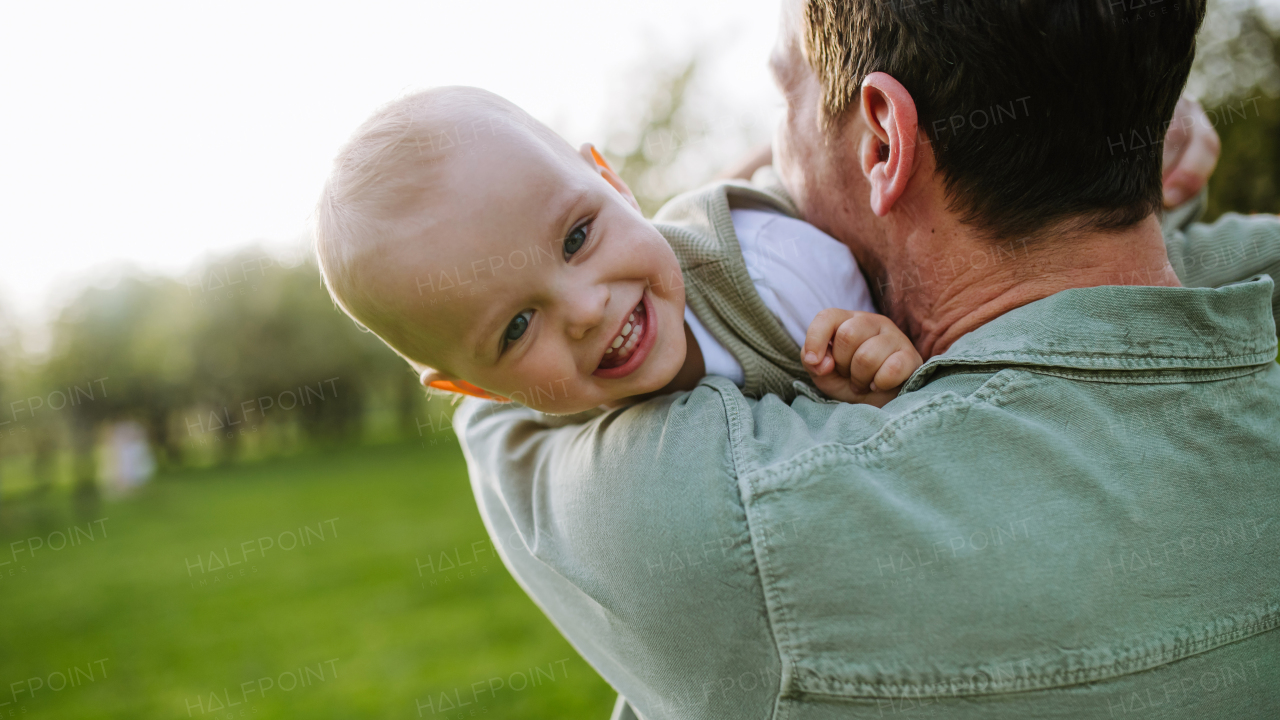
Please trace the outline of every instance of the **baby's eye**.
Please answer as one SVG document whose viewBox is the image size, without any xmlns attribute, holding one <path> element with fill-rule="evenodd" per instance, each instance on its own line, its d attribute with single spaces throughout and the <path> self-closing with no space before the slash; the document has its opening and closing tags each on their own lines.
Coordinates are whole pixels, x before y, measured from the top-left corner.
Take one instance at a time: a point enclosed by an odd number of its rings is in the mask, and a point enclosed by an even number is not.
<svg viewBox="0 0 1280 720">
<path fill-rule="evenodd" d="M 588 225 L 584 224 L 572 230 L 564 241 L 564 251 L 565 259 L 567 260 L 582 247 L 587 239 L 587 231 Z"/>
<path fill-rule="evenodd" d="M 529 326 L 529 317 L 533 313 L 530 311 L 525 311 L 512 319 L 507 328 L 504 334 L 504 346 L 508 343 L 516 341 L 522 336 Z"/>
</svg>

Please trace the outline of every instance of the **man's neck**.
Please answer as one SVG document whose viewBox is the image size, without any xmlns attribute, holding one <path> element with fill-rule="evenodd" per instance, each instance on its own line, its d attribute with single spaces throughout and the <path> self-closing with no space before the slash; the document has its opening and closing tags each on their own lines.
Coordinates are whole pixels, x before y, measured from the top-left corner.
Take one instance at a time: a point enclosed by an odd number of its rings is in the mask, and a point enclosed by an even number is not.
<svg viewBox="0 0 1280 720">
<path fill-rule="evenodd" d="M 1180 286 L 1178 279 L 1169 263 L 1158 221 L 1153 215 L 1135 227 L 1115 233 L 1086 233 L 1070 239 L 1048 232 L 1041 237 L 1001 243 L 978 238 L 961 226 L 928 228 L 915 238 L 907 237 L 898 246 L 905 250 L 883 266 L 881 284 L 883 308 L 912 338 L 924 359 L 945 352 L 956 340 L 1009 311 L 1067 289 L 1114 285 Z"/>
</svg>

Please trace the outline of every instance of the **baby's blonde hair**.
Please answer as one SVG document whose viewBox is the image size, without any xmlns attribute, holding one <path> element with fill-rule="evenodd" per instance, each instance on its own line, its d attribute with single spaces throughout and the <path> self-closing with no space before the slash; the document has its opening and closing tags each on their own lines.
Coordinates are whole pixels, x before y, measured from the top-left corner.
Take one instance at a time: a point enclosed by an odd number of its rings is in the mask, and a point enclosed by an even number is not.
<svg viewBox="0 0 1280 720">
<path fill-rule="evenodd" d="M 455 153 L 500 133 L 530 132 L 537 140 L 572 150 L 558 135 L 513 104 L 492 93 L 477 88 L 453 86 L 436 88 L 407 95 L 378 108 L 358 129 L 338 153 L 315 210 L 313 228 L 318 261 L 324 281 L 334 302 L 357 322 L 373 331 L 403 357 L 410 358 L 402 344 L 419 345 L 420 334 L 373 291 L 366 261 L 386 243 L 415 230 L 411 223 L 424 220 L 420 211 L 424 200 L 442 181 L 433 170 Z"/>
</svg>

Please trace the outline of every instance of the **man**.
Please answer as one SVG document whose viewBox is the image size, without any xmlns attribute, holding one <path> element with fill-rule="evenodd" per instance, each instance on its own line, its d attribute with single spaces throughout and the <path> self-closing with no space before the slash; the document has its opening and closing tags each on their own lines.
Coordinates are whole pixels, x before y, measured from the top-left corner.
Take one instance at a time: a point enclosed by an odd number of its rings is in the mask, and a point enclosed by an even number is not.
<svg viewBox="0 0 1280 720">
<path fill-rule="evenodd" d="M 1280 391 L 1272 279 L 1251 274 L 1280 272 L 1280 226 L 1274 218 L 1229 218 L 1172 235 L 1194 262 L 1172 268 L 1159 229 L 1161 139 L 1188 72 L 1204 3 L 1172 0 L 1154 13 L 1115 3 L 788 0 L 772 65 L 789 108 L 774 143 L 776 169 L 806 218 L 850 246 L 888 315 L 912 336 L 926 363 L 883 410 L 814 399 L 747 401 L 729 381 L 709 376 L 697 389 L 590 419 L 545 417 L 522 408 L 467 401 L 456 418 L 481 512 L 514 575 L 588 661 L 621 693 L 615 718 L 1114 717 L 1261 718 L 1280 706 Z"/>
</svg>

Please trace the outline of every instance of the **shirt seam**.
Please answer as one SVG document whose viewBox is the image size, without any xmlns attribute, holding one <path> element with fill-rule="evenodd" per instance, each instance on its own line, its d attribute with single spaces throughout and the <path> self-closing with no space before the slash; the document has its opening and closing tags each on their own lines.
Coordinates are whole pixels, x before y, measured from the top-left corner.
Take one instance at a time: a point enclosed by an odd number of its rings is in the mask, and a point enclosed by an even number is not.
<svg viewBox="0 0 1280 720">
<path fill-rule="evenodd" d="M 767 548 L 761 546 L 753 529 L 748 497 L 741 497 L 755 560 L 757 576 L 765 602 L 770 629 L 781 666 L 777 700 L 792 698 L 805 692 L 799 685 L 800 662 L 794 650 L 793 621 L 788 605 L 781 596 L 782 590 L 774 583 L 766 581 L 766 572 L 772 575 Z M 893 439 L 903 425 L 923 422 L 936 410 L 969 406 L 970 402 L 952 392 L 929 400 L 926 404 L 892 420 L 869 438 L 853 446 L 834 443 L 825 443 L 808 449 L 780 464 L 791 470 L 816 463 L 823 456 L 840 452 L 845 458 L 852 452 L 860 454 L 870 453 L 872 448 L 863 446 L 874 444 L 879 447 Z M 740 493 L 747 492 L 752 501 L 771 494 L 774 490 L 762 490 L 756 481 L 780 470 L 780 465 L 761 467 L 739 454 L 743 451 L 746 434 L 741 426 L 741 414 L 747 411 L 737 403 L 730 409 L 731 398 L 721 393 L 727 414 L 733 415 L 729 420 L 730 445 Z M 775 701 L 774 720 L 783 720 L 777 714 L 785 704 Z M 1007 381 L 1003 378 L 997 382 L 1002 385 Z"/>
<path fill-rule="evenodd" d="M 752 499 L 763 497 L 777 491 L 772 489 L 760 489 L 755 480 L 775 473 L 801 469 L 836 453 L 847 459 L 868 455 L 878 451 L 891 442 L 906 428 L 925 421 L 939 412 L 950 409 L 966 409 L 977 403 L 992 404 L 986 397 L 974 397 L 981 388 L 965 398 L 953 392 L 943 393 L 928 399 L 923 404 L 889 420 L 879 429 L 868 437 L 855 443 L 843 443 L 836 441 L 828 441 L 810 447 L 778 463 L 766 466 L 757 466 L 742 473 L 753 492 Z M 983 384 L 998 383 L 1002 388 L 1010 379 L 993 377 Z"/>
<path fill-rule="evenodd" d="M 1258 344 L 1251 343 L 1242 349 L 1245 353 L 1235 352 L 1214 353 L 1210 352 L 1180 355 L 1176 354 L 1166 354 L 1143 356 L 1124 354 L 1107 354 L 1096 351 L 1075 351 L 1067 350 L 1050 353 L 1027 351 L 1015 352 L 1011 351 L 995 352 L 979 355 L 958 354 L 954 356 L 941 358 L 939 364 L 945 364 L 950 361 L 975 362 L 988 362 L 1008 358 L 1034 358 L 1047 361 L 1085 358 L 1097 361 L 1117 361 L 1148 364 L 1169 360 L 1182 360 L 1194 363 L 1190 368 L 1202 367 L 1207 368 L 1218 367 L 1217 362 L 1224 361 L 1250 365 L 1274 358 L 1265 356 L 1269 353 L 1274 356 L 1277 345 L 1274 341 L 1260 348 Z"/>
<path fill-rule="evenodd" d="M 760 549 L 757 544 L 751 516 L 743 492 L 744 475 L 742 469 L 745 458 L 740 457 L 744 434 L 742 414 L 745 410 L 735 396 L 727 394 L 716 388 L 725 411 L 729 437 L 730 459 L 733 464 L 734 479 L 738 487 L 739 501 L 748 535 L 751 541 L 753 557 L 756 565 L 755 574 L 765 606 L 765 614 L 774 648 L 779 660 L 779 679 L 769 720 L 781 720 L 778 714 L 781 708 L 780 700 L 794 673 L 795 659 L 783 651 L 783 644 L 779 639 L 779 626 L 785 631 L 785 619 L 776 616 L 783 612 L 784 606 L 776 595 L 779 591 L 765 583 Z"/>
<path fill-rule="evenodd" d="M 1029 373 L 1057 377 L 1085 382 L 1112 384 L 1150 385 L 1169 384 L 1181 384 L 1210 382 L 1247 376 L 1264 371 L 1269 366 L 1265 365 L 1225 368 L 1213 370 L 1192 370 L 1188 373 L 1182 373 L 1159 376 L 1125 375 L 1118 374 L 1114 377 L 1091 375 L 1086 371 L 1073 372 L 1067 369 L 1039 366 L 1025 366 L 1018 368 L 1007 368 L 1022 370 Z"/>
<path fill-rule="evenodd" d="M 1218 648 L 1275 630 L 1280 626 L 1280 612 L 1273 606 L 1257 620 L 1225 632 L 1180 644 L 1171 649 L 1153 649 L 1107 664 L 1070 670 L 1060 669 L 1007 681 L 998 687 L 986 682 L 988 689 L 957 690 L 958 683 L 865 683 L 844 681 L 805 667 L 798 671 L 820 682 L 849 688 L 849 692 L 826 692 L 819 690 L 802 690 L 802 695 L 849 699 L 865 698 L 920 697 L 933 698 L 995 696 L 1065 688 L 1111 680 L 1159 668 L 1181 660 L 1200 655 Z"/>
<path fill-rule="evenodd" d="M 1223 356 L 1220 361 L 1209 363 L 1204 356 L 1142 358 L 1129 356 L 1122 357 L 1108 356 L 1104 358 L 1088 354 L 1080 355 L 1094 360 L 1107 359 L 1135 363 L 1144 367 L 1125 367 L 1096 365 L 1092 367 L 1063 366 L 1052 362 L 1073 359 L 1068 355 L 1037 355 L 1033 353 L 995 353 L 982 357 L 954 356 L 924 363 L 903 385 L 904 393 L 919 390 L 928 384 L 939 371 L 956 368 L 988 368 L 993 374 L 1005 369 L 1023 369 L 1028 371 L 1073 370 L 1080 372 L 1116 374 L 1120 382 L 1130 382 L 1131 378 L 1123 373 L 1137 371 L 1179 370 L 1194 372 L 1206 372 L 1267 367 L 1275 358 L 1277 347 L 1274 343 L 1267 350 L 1248 356 Z M 1173 366 L 1156 362 L 1162 360 L 1199 360 L 1199 362 Z"/>
</svg>

